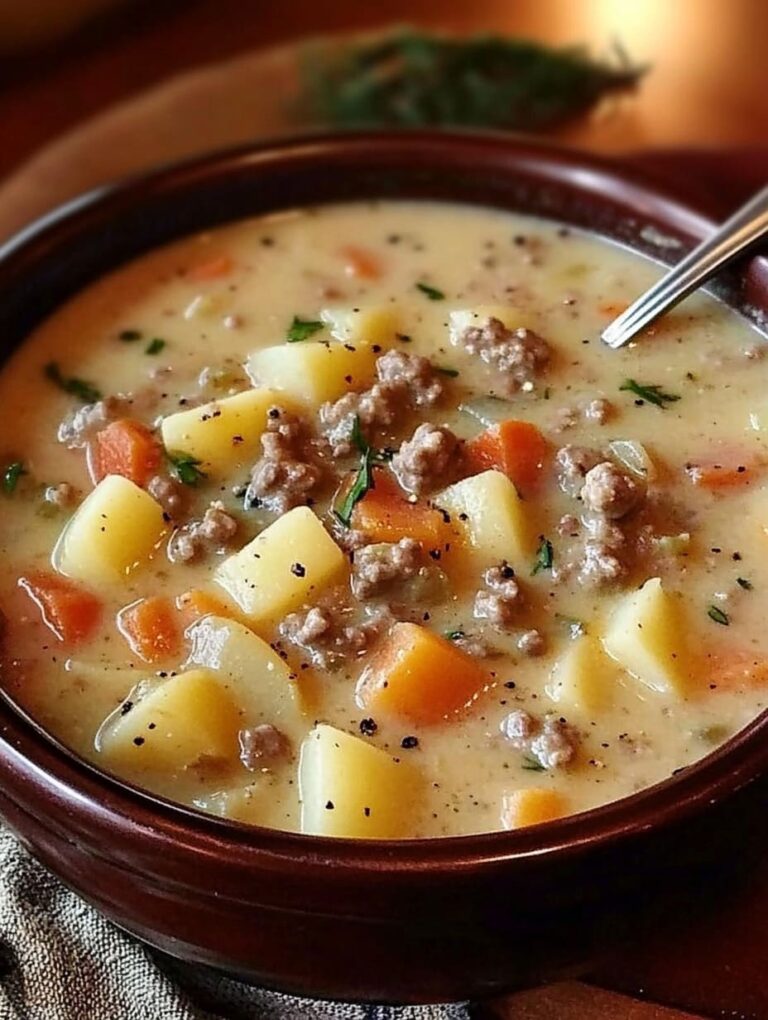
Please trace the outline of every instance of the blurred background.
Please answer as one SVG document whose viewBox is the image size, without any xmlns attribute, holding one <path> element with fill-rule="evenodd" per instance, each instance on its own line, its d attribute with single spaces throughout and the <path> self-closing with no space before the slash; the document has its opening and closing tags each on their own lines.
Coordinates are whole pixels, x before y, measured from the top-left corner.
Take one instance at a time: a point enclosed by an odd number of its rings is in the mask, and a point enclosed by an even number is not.
<svg viewBox="0 0 768 1020">
<path fill-rule="evenodd" d="M 525 101 L 527 91 L 545 88 L 535 110 L 561 108 L 559 116 L 532 117 L 530 109 L 501 127 L 536 131 L 560 142 L 611 154 L 663 153 L 655 165 L 682 190 L 717 192 L 725 210 L 768 178 L 768 2 L 764 0 L 441 0 L 378 0 L 377 4 L 350 0 L 290 0 L 281 4 L 241 0 L 0 0 L 0 237 L 51 206 L 94 185 L 161 163 L 238 143 L 326 127 L 348 127 L 326 88 L 324 108 L 306 81 L 308 40 L 321 38 L 324 57 L 353 52 L 394 26 L 410 26 L 411 36 L 433 39 L 440 32 L 454 33 L 460 44 L 479 33 L 537 43 L 535 67 L 511 77 L 509 67 L 488 70 L 486 52 L 456 53 L 469 77 L 483 76 L 485 109 L 466 118 L 474 128 L 487 126 L 489 108 L 504 108 L 511 90 Z M 428 68 L 436 103 L 453 103 L 447 122 L 466 104 L 466 92 L 453 102 L 457 75 L 453 65 Z M 562 70 L 562 47 L 585 46 L 593 63 Z M 613 74 L 629 67 L 637 80 L 632 88 L 601 79 L 607 65 Z M 675 158 L 684 147 L 701 152 L 693 169 Z M 392 55 L 376 63 L 375 76 L 394 76 Z M 353 75 L 341 99 L 360 98 L 359 81 Z M 421 111 L 415 121 L 428 124 L 437 113 Z M 409 67 L 424 63 L 424 53 L 411 54 Z M 380 117 L 368 104 L 364 115 L 375 124 Z M 580 87 L 590 94 L 580 103 L 573 100 Z"/>
<path fill-rule="evenodd" d="M 558 45 L 582 43 L 601 55 L 618 39 L 634 61 L 652 65 L 631 108 L 616 123 L 571 125 L 566 138 L 604 150 L 679 145 L 723 146 L 768 144 L 768 95 L 765 51 L 768 40 L 768 3 L 760 0 L 442 0 L 364 3 L 359 0 L 292 0 L 282 4 L 241 0 L 0 0 L 0 122 L 3 126 L 0 177 L 57 134 L 117 102 L 190 68 L 313 34 L 369 30 L 392 22 L 467 32 L 483 30 L 522 36 Z"/>
</svg>

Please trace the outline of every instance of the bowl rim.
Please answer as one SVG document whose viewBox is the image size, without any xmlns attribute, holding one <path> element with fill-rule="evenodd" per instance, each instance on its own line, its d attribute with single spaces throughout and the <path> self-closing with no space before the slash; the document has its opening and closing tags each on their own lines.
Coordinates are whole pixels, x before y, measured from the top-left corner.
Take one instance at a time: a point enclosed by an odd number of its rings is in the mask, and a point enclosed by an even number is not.
<svg viewBox="0 0 768 1020">
<path fill-rule="evenodd" d="M 182 828 L 186 837 L 225 853 L 247 866 L 260 854 L 292 860 L 314 858 L 318 864 L 356 871 L 429 872 L 496 866 L 530 858 L 577 855 L 686 820 L 730 797 L 768 771 L 768 708 L 711 753 L 648 788 L 589 810 L 526 829 L 392 840 L 328 837 L 268 828 L 218 817 L 153 793 L 112 774 L 68 748 L 12 698 L 5 689 L 0 689 L 0 767 L 32 768 L 37 781 L 76 797 L 92 817 L 130 817 L 132 825 L 173 836 Z M 186 187 L 222 180 L 238 171 L 317 161 L 340 155 L 352 160 L 405 151 L 435 162 L 461 148 L 489 160 L 502 170 L 506 159 L 545 182 L 561 182 L 569 173 L 579 189 L 633 199 L 640 217 L 650 208 L 669 219 L 671 233 L 696 238 L 715 226 L 714 209 L 685 203 L 649 177 L 613 159 L 502 132 L 416 131 L 318 134 L 234 148 L 174 164 L 92 190 L 50 211 L 0 245 L 0 282 L 7 267 L 34 261 L 51 244 L 71 245 L 92 221 Z M 128 259 L 106 269 L 111 272 Z M 460 204 L 481 204 L 459 199 Z M 148 244 L 142 254 L 156 247 Z"/>
</svg>

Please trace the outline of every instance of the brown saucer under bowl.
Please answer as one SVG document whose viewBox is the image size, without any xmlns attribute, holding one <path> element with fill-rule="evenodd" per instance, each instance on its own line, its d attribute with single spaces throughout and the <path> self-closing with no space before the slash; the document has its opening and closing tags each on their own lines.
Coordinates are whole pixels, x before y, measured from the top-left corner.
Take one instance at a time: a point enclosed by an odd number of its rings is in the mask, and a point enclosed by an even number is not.
<svg viewBox="0 0 768 1020">
<path fill-rule="evenodd" d="M 54 741 L 4 697 L 0 699 L 0 814 L 41 862 L 115 923 L 174 957 L 218 968 L 253 982 L 309 995 L 359 1000 L 416 1002 L 478 998 L 587 969 L 620 942 L 660 925 L 667 928 L 726 883 L 766 842 L 757 820 L 763 816 L 768 766 L 768 713 L 693 767 L 642 793 L 596 810 L 526 830 L 422 841 L 354 841 L 305 836 L 232 823 L 168 803 L 99 772 Z M 73 293 L 115 266 L 159 244 L 233 219 L 330 201 L 394 197 L 452 200 L 538 214 L 597 231 L 663 259 L 672 237 L 688 248 L 711 230 L 713 221 L 599 158 L 501 136 L 414 133 L 319 137 L 215 156 L 89 195 L 38 223 L 0 250 L 0 358 L 5 358 L 37 322 Z M 737 302 L 747 284 L 749 302 L 768 313 L 768 285 L 755 267 L 732 274 L 728 294 Z"/>
</svg>

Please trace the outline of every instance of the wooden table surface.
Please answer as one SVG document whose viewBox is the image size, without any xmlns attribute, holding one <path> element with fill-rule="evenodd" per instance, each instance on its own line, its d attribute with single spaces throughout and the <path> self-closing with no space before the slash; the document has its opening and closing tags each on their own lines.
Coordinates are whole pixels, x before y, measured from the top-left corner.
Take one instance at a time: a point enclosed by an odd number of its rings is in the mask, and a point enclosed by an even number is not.
<svg viewBox="0 0 768 1020">
<path fill-rule="evenodd" d="M 473 0 L 469 2 L 418 0 L 365 4 L 357 0 L 337 0 L 333 4 L 302 0 L 279 4 L 242 0 L 167 0 L 163 3 L 139 1 L 91 23 L 84 31 L 39 50 L 0 56 L 0 178 L 12 172 L 33 152 L 80 121 L 182 70 L 310 33 L 369 28 L 397 22 L 465 30 L 497 30 L 563 44 L 585 42 L 599 53 L 618 37 L 634 59 L 653 65 L 638 94 L 622 105 L 621 116 L 594 118 L 557 133 L 565 141 L 614 153 L 650 148 L 703 147 L 720 152 L 698 164 L 709 186 L 723 170 L 724 192 L 734 200 L 768 174 L 768 163 L 735 158 L 726 166 L 721 152 L 735 148 L 768 149 L 768 0 Z M 745 892 L 742 905 L 710 930 L 672 938 L 672 943 L 625 955 L 597 977 L 602 983 L 637 994 L 644 991 L 658 1001 L 701 1009 L 709 1014 L 768 1018 L 768 989 L 759 945 L 768 953 L 768 871 Z M 678 184 L 696 172 L 696 162 L 678 167 Z"/>
</svg>

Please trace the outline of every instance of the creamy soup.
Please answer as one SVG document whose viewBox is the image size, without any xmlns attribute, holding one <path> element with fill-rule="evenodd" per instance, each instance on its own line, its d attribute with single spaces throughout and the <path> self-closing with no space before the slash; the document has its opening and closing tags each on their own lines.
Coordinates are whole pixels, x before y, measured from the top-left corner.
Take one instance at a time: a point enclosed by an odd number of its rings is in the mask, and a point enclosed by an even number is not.
<svg viewBox="0 0 768 1020">
<path fill-rule="evenodd" d="M 766 463 L 768 369 L 760 335 L 713 299 L 699 294 L 624 351 L 610 352 L 598 340 L 601 328 L 660 273 L 657 265 L 604 240 L 547 222 L 487 209 L 425 203 L 383 202 L 327 206 L 242 222 L 159 249 L 95 283 L 40 326 L 0 373 L 3 688 L 57 738 L 104 769 L 167 798 L 233 819 L 290 830 L 359 837 L 430 837 L 518 827 L 599 806 L 663 780 L 710 751 L 763 710 L 768 661 L 764 592 L 768 591 Z"/>
</svg>

